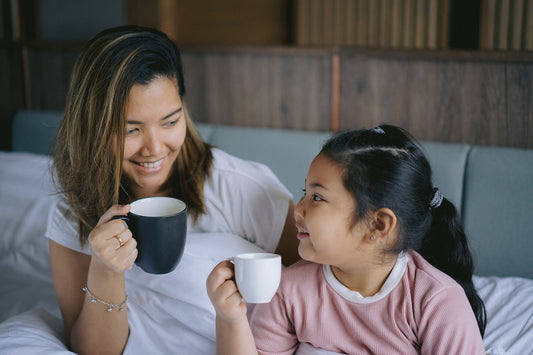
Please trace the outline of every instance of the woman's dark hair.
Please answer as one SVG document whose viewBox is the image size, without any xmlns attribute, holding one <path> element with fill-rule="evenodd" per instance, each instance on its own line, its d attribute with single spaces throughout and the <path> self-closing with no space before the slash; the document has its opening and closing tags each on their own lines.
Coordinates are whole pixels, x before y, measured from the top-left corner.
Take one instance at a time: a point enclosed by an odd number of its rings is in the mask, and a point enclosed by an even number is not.
<svg viewBox="0 0 533 355">
<path fill-rule="evenodd" d="M 403 129 L 389 125 L 382 125 L 373 129 L 352 131 L 337 134 L 325 143 L 320 153 L 341 167 L 343 171 L 343 184 L 357 203 L 355 221 L 366 218 L 371 212 L 383 207 L 390 208 L 397 216 L 399 228 L 399 235 L 397 243 L 390 251 L 396 253 L 412 250 L 419 252 L 427 261 L 456 280 L 464 290 L 476 317 L 481 335 L 485 335 L 486 315 L 484 304 L 473 285 L 473 259 L 456 209 L 452 203 L 445 198 L 440 199 L 440 192 L 433 187 L 431 167 L 418 143 Z M 433 200 L 437 195 L 437 201 Z"/>
</svg>

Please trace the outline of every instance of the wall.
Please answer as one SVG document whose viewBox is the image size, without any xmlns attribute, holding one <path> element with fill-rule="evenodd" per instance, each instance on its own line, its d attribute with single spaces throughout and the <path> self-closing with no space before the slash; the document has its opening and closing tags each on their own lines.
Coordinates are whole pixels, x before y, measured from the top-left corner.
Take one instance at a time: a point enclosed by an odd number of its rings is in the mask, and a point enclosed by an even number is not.
<svg viewBox="0 0 533 355">
<path fill-rule="evenodd" d="M 274 47 L 262 46 L 186 47 L 182 48 L 187 89 L 186 103 L 194 119 L 201 122 L 321 131 L 375 126 L 381 123 L 392 123 L 408 129 L 419 139 L 526 148 L 533 148 L 533 53 L 484 53 L 480 52 L 359 49 Z M 37 109 L 62 109 L 71 68 L 81 47 L 76 45 L 46 46 L 33 45 L 28 47 L 29 78 L 28 108 Z"/>
</svg>

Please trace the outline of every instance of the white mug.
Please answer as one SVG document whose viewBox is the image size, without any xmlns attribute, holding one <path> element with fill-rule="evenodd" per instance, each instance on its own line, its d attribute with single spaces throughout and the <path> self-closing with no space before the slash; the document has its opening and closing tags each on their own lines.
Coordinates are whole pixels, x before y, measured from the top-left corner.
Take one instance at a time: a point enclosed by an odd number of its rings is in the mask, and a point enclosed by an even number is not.
<svg viewBox="0 0 533 355">
<path fill-rule="evenodd" d="M 277 291 L 280 281 L 281 275 L 281 256 L 276 254 L 268 253 L 247 253 L 238 255 L 233 258 L 233 262 L 235 266 L 235 278 L 239 291 L 246 303 L 269 303 Z"/>
</svg>

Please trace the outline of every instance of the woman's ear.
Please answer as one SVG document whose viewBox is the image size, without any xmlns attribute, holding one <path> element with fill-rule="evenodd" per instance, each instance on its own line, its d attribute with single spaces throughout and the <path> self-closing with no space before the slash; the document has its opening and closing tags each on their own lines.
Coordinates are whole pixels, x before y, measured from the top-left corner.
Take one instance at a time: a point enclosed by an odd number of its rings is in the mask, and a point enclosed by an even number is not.
<svg viewBox="0 0 533 355">
<path fill-rule="evenodd" d="M 380 208 L 374 212 L 374 233 L 376 237 L 387 238 L 392 236 L 396 236 L 397 218 L 395 214 L 391 209 L 387 208 Z"/>
</svg>

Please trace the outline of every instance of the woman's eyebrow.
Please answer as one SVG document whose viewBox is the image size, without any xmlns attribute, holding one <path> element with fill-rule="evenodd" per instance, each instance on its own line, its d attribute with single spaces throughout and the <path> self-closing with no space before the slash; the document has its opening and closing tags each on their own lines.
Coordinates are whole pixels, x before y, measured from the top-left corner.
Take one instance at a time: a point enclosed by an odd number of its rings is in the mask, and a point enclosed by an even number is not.
<svg viewBox="0 0 533 355">
<path fill-rule="evenodd" d="M 163 121 L 176 114 L 180 112 L 183 108 L 181 107 L 173 111 L 160 119 L 159 121 Z M 144 122 L 133 120 L 127 120 L 127 124 L 141 124 Z"/>
</svg>

